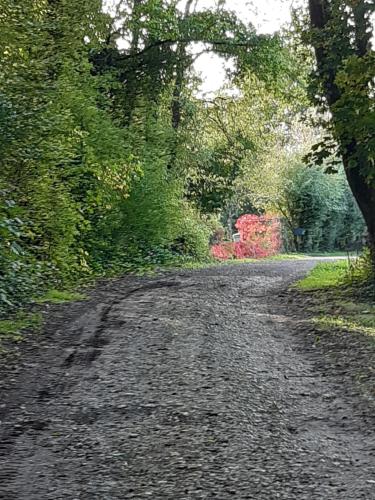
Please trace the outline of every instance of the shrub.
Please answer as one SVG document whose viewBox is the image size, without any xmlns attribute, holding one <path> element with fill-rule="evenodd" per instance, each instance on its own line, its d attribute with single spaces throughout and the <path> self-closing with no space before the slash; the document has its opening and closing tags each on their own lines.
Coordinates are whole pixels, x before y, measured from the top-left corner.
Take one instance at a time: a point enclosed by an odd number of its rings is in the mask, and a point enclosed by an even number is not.
<svg viewBox="0 0 375 500">
<path fill-rule="evenodd" d="M 276 254 L 280 251 L 281 245 L 281 231 L 279 219 L 271 216 L 260 216 L 247 214 L 240 217 L 236 223 L 236 227 L 239 232 L 241 238 L 240 242 L 233 243 L 229 242 L 213 245 L 211 249 L 211 253 L 214 258 L 225 260 L 231 258 L 241 259 L 250 258 L 265 258 Z"/>
</svg>

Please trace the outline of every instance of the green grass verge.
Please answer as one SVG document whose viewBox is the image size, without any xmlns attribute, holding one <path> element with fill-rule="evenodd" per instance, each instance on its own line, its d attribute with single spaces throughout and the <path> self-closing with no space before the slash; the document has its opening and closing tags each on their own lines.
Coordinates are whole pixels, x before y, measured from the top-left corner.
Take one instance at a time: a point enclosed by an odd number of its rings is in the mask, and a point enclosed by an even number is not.
<svg viewBox="0 0 375 500">
<path fill-rule="evenodd" d="M 242 264 L 253 263 L 273 261 L 282 261 L 299 260 L 303 260 L 309 257 L 303 254 L 279 254 L 264 258 L 255 259 L 251 258 L 241 259 L 236 259 L 225 261 L 224 260 L 223 264 Z"/>
<path fill-rule="evenodd" d="M 1 348 L 1 341 L 8 340 L 15 342 L 21 342 L 24 338 L 24 331 L 29 330 L 38 331 L 41 327 L 43 322 L 41 313 L 33 313 L 21 312 L 13 317 L 8 319 L 0 320 L 0 350 Z"/>
<path fill-rule="evenodd" d="M 264 259 L 267 260 L 276 261 L 301 260 L 308 259 L 309 255 L 298 253 L 293 253 L 291 254 L 280 254 Z"/>
<path fill-rule="evenodd" d="M 308 292 L 313 299 L 313 305 L 308 309 L 316 315 L 311 319 L 317 328 L 323 331 L 332 330 L 340 330 L 365 335 L 375 341 L 375 304 L 371 297 L 362 294 L 358 295 L 356 288 L 350 281 L 355 273 L 361 270 L 356 269 L 357 263 L 351 264 L 346 260 L 320 263 L 309 273 L 307 277 L 297 283 L 295 287 L 304 292 Z"/>
<path fill-rule="evenodd" d="M 223 260 L 211 258 L 204 261 L 197 261 L 190 259 L 185 260 L 183 259 L 177 262 L 172 263 L 161 267 L 165 269 L 201 269 L 210 267 L 221 266 L 246 264 L 250 264 L 262 262 L 276 261 L 304 260 L 316 257 L 343 257 L 347 255 L 343 252 L 331 252 L 329 253 L 316 253 L 306 254 L 300 253 L 280 254 L 269 257 L 257 259 L 252 258 L 240 259 L 233 259 Z"/>
<path fill-rule="evenodd" d="M 367 336 L 371 338 L 375 341 L 375 313 L 361 314 L 352 315 L 349 310 L 343 308 L 340 315 L 323 315 L 313 319 L 314 324 L 319 328 L 323 330 L 332 329 L 344 330 L 353 333 L 359 333 Z M 365 307 L 366 303 L 360 304 Z"/>
<path fill-rule="evenodd" d="M 348 254 L 346 252 L 342 252 L 336 251 L 338 252 L 312 252 L 308 254 L 304 254 L 313 257 L 347 257 Z"/>
<path fill-rule="evenodd" d="M 77 301 L 86 300 L 87 297 L 83 294 L 76 292 L 65 290 L 59 290 L 54 289 L 50 290 L 42 296 L 35 299 L 36 304 L 43 304 L 47 303 L 52 304 L 59 304 L 69 302 Z"/>
<path fill-rule="evenodd" d="M 18 343 L 25 339 L 25 332 L 38 332 L 41 328 L 43 324 L 43 315 L 39 312 L 32 312 L 25 310 L 20 310 L 15 314 L 8 318 L 0 320 L 0 352 L 6 352 L 3 347 L 4 342 L 11 343 L 13 342 Z M 87 297 L 81 293 L 67 290 L 61 290 L 51 289 L 42 296 L 34 299 L 34 303 L 42 305 L 43 304 L 61 304 L 76 301 L 85 300 Z"/>
<path fill-rule="evenodd" d="M 280 254 L 274 256 L 261 259 L 254 259 L 250 258 L 244 259 L 233 259 L 223 260 L 211 258 L 203 261 L 187 260 L 181 260 L 180 262 L 171 264 L 163 267 L 165 269 L 202 269 L 212 267 L 246 264 L 252 264 L 261 262 L 272 261 L 302 260 L 308 257 L 302 254 Z"/>
<path fill-rule="evenodd" d="M 305 278 L 301 280 L 295 285 L 298 289 L 306 291 L 313 290 L 332 288 L 340 286 L 348 275 L 349 270 L 350 270 L 348 261 L 342 260 L 343 261 L 327 262 L 323 262 L 317 265 Z"/>
</svg>

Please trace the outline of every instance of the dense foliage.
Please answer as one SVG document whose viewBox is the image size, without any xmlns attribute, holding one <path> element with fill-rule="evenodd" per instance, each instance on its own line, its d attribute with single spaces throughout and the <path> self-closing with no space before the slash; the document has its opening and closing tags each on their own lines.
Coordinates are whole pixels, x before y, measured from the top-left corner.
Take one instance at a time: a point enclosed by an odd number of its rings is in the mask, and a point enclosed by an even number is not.
<svg viewBox="0 0 375 500">
<path fill-rule="evenodd" d="M 291 171 L 285 186 L 285 190 L 283 194 L 286 217 L 286 221 L 290 228 L 294 229 L 293 240 L 287 243 L 290 249 L 305 252 L 327 252 L 336 250 L 347 251 L 361 250 L 365 242 L 365 225 L 358 207 L 352 195 L 342 170 L 336 174 L 327 175 L 321 167 L 307 167 L 298 163 Z M 298 235 L 298 229 L 302 229 L 303 234 Z"/>
<path fill-rule="evenodd" d="M 239 241 L 233 242 L 224 242 L 213 245 L 211 250 L 212 254 L 215 258 L 223 260 L 232 259 L 245 259 L 249 258 L 256 259 L 268 257 L 276 255 L 281 250 L 281 228 L 280 221 L 277 217 L 269 216 L 260 216 L 249 214 L 243 214 L 237 221 L 235 225 L 239 236 Z"/>
<path fill-rule="evenodd" d="M 236 220 L 243 214 L 279 213 L 293 224 L 315 225 L 324 235 L 310 241 L 313 248 L 332 248 L 345 244 L 339 228 L 336 235 L 326 233 L 330 211 L 355 239 L 362 230 L 342 178 L 335 183 L 316 171 L 296 173 L 294 167 L 306 151 L 305 140 L 293 132 L 301 112 L 307 108 L 305 89 L 306 74 L 287 39 L 257 34 L 253 26 L 245 24 L 220 1 L 214 9 L 199 9 L 199 2 L 166 0 L 123 0 L 109 3 L 101 0 L 0 0 L 0 315 L 9 311 L 48 289 L 65 286 L 87 278 L 118 273 L 182 259 L 208 259 L 211 234 L 222 230 L 229 239 Z M 231 61 L 230 87 L 206 100 L 196 91 L 200 80 L 194 72 L 194 60 L 206 51 Z M 325 198 L 319 208 L 306 180 L 311 174 L 329 190 L 329 204 Z"/>
<path fill-rule="evenodd" d="M 311 79 L 311 98 L 322 114 L 322 123 L 326 131 L 323 141 L 316 145 L 313 156 L 316 161 L 322 162 L 333 154 L 342 158 L 348 182 L 362 212 L 367 225 L 375 269 L 375 111 L 374 103 L 375 57 L 373 46 L 374 25 L 373 14 L 375 9 L 374 2 L 369 0 L 309 0 L 309 22 L 304 31 L 304 41 L 314 48 L 317 63 Z"/>
<path fill-rule="evenodd" d="M 120 1 L 106 13 L 101 0 L 27 0 L 19 2 L 0 0 L 0 156 L 1 160 L 0 183 L 0 270 L 2 311 L 15 306 L 46 288 L 74 281 L 80 277 L 111 273 L 165 261 L 180 255 L 201 259 L 208 256 L 208 241 L 214 223 L 210 214 L 199 212 L 200 205 L 188 195 L 193 177 L 191 165 L 205 153 L 193 143 L 205 124 L 195 118 L 203 112 L 203 104 L 192 95 L 196 79 L 192 67 L 194 59 L 191 48 L 197 43 L 203 43 L 205 49 L 234 59 L 237 73 L 249 68 L 268 82 L 277 78 L 277 59 L 284 57 L 282 47 L 277 37 L 258 36 L 252 26 L 245 25 L 221 4 L 215 9 L 198 11 L 190 0 L 182 11 L 175 1 L 136 0 Z"/>
</svg>

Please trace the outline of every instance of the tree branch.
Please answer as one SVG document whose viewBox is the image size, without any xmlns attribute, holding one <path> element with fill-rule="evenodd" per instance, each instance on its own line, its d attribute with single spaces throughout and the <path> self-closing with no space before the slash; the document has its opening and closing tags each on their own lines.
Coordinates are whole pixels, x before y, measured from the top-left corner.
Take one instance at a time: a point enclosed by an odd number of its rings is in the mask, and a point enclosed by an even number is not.
<svg viewBox="0 0 375 500">
<path fill-rule="evenodd" d="M 210 44 L 214 46 L 225 46 L 238 47 L 249 48 L 253 45 L 249 42 L 234 42 L 230 40 L 205 40 L 190 38 L 183 38 L 179 39 L 172 39 L 160 40 L 156 41 L 137 52 L 132 54 L 125 54 L 121 55 L 120 59 L 129 59 L 143 56 L 147 52 L 155 48 L 167 45 L 171 45 L 181 43 L 205 43 Z"/>
</svg>

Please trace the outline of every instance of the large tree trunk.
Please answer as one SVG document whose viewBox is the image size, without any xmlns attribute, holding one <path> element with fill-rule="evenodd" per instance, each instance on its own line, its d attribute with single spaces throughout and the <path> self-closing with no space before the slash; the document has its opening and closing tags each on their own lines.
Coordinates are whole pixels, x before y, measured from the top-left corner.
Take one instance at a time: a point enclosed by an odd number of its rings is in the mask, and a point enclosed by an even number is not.
<svg viewBox="0 0 375 500">
<path fill-rule="evenodd" d="M 183 90 L 184 80 L 186 68 L 187 48 L 187 43 L 183 42 L 179 42 L 177 46 L 177 56 L 176 60 L 177 62 L 175 83 L 173 91 L 172 102 L 171 106 L 172 124 L 173 129 L 177 132 L 179 128 L 181 120 L 181 97 Z M 189 15 L 194 0 L 187 0 L 184 15 L 186 19 Z"/>
<path fill-rule="evenodd" d="M 170 159 L 168 165 L 168 170 L 172 170 L 175 165 L 177 159 L 178 141 L 179 143 L 178 132 L 180 127 L 182 115 L 182 105 L 181 100 L 184 87 L 184 80 L 187 67 L 187 48 L 188 44 L 185 42 L 178 42 L 176 51 L 177 55 L 176 60 L 177 61 L 176 68 L 176 74 L 171 103 L 171 124 L 175 134 L 171 146 Z M 194 0 L 187 0 L 184 13 L 185 18 L 189 16 Z"/>
<path fill-rule="evenodd" d="M 373 267 L 375 272 L 375 189 L 369 185 L 360 173 L 359 167 L 351 168 L 349 154 L 344 160 L 344 165 L 347 178 L 351 189 L 361 211 L 365 220 L 368 229 L 369 241 L 369 245 L 372 256 Z"/>
<path fill-rule="evenodd" d="M 352 6 L 354 25 L 354 48 L 349 37 L 345 36 L 345 29 L 341 30 L 342 35 L 340 40 L 336 40 L 340 30 L 334 32 L 335 22 L 347 23 L 340 28 L 349 28 L 349 22 L 347 18 L 338 20 L 334 13 L 334 7 L 338 7 L 338 0 L 309 0 L 309 7 L 313 41 L 317 63 L 318 78 L 323 90 L 326 101 L 332 115 L 333 132 L 341 150 L 346 174 L 350 187 L 364 217 L 369 232 L 369 244 L 372 256 L 373 266 L 375 272 L 375 185 L 367 180 L 366 173 L 372 170 L 374 166 L 365 164 L 369 161 L 360 144 L 364 140 L 360 137 L 356 137 L 350 126 L 342 122 L 342 118 L 337 109 L 338 101 L 345 95 L 337 84 L 336 77 L 344 65 L 347 54 L 351 53 L 359 58 L 365 58 L 371 51 L 371 44 L 372 28 L 369 16 L 369 4 L 362 0 L 357 0 Z M 371 99 L 369 92 L 369 82 L 365 81 L 356 85 L 357 89 L 362 91 L 364 95 L 368 94 L 369 112 Z M 346 107 L 352 105 L 355 112 L 355 101 L 347 100 Z M 357 86 L 361 85 L 361 89 Z"/>
<path fill-rule="evenodd" d="M 131 42 L 130 53 L 134 54 L 139 51 L 138 50 L 140 34 L 140 26 L 139 22 L 140 16 L 140 8 L 142 4 L 142 0 L 134 0 L 133 2 L 132 13 L 132 17 L 133 25 Z"/>
</svg>

